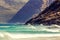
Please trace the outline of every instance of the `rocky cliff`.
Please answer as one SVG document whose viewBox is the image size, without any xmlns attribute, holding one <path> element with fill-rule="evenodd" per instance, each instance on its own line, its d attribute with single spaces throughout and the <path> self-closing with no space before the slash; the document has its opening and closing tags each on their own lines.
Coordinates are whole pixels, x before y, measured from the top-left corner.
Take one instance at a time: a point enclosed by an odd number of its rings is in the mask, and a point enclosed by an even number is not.
<svg viewBox="0 0 60 40">
<path fill-rule="evenodd" d="M 60 1 L 58 0 L 55 1 L 48 7 L 43 11 L 42 12 L 37 15 L 39 16 L 37 16 L 33 18 L 33 17 L 24 24 L 33 24 L 31 25 L 36 24 L 50 25 L 55 24 L 60 25 Z"/>
</svg>

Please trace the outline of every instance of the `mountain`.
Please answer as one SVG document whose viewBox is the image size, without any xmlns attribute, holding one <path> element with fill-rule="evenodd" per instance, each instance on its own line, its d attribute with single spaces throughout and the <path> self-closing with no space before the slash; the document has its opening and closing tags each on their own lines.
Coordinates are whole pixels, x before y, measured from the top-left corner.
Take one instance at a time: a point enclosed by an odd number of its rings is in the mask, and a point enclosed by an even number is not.
<svg viewBox="0 0 60 40">
<path fill-rule="evenodd" d="M 38 14 L 48 6 L 55 0 L 0 0 L 0 23 L 24 23 L 32 17 L 32 15 L 37 14 Z M 33 10 L 32 11 L 32 9 L 33 9 Z M 29 11 L 26 11 L 27 10 Z M 23 12 L 23 13 L 22 14 L 22 12 Z M 18 16 L 17 17 L 17 15 L 18 15 Z"/>
<path fill-rule="evenodd" d="M 34 25 L 37 24 L 50 25 L 55 24 L 60 25 L 60 0 L 57 0 L 55 1 L 48 7 L 43 11 L 35 17 L 33 17 L 24 24 L 30 24 Z"/>
<path fill-rule="evenodd" d="M 14 16 L 10 21 L 9 19 L 8 23 L 24 23 L 32 17 L 32 15 L 37 14 L 38 14 L 42 11 L 40 10 L 44 10 L 47 6 L 48 5 L 50 4 L 48 3 L 49 1 L 52 2 L 52 0 L 51 1 L 49 0 L 29 0 L 24 6 L 24 7 L 17 12 L 15 16 L 14 14 Z"/>
</svg>

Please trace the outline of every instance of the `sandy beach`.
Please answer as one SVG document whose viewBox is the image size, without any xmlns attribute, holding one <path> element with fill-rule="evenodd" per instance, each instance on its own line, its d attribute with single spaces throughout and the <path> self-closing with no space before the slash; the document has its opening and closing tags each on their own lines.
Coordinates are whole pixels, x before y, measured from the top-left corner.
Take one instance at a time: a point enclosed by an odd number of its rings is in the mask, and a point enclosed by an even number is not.
<svg viewBox="0 0 60 40">
<path fill-rule="evenodd" d="M 60 40 L 60 37 L 38 37 L 34 38 L 30 38 L 20 39 L 17 40 Z"/>
</svg>

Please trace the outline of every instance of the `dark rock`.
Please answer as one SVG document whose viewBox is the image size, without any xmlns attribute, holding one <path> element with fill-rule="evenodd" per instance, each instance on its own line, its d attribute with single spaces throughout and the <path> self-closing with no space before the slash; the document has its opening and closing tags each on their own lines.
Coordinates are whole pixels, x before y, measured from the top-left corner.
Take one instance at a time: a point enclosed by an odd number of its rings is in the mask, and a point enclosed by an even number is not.
<svg viewBox="0 0 60 40">
<path fill-rule="evenodd" d="M 39 14 L 39 15 L 34 18 L 32 18 L 25 23 L 26 24 L 30 24 L 34 25 L 37 24 L 50 25 L 55 24 L 60 25 L 60 0 L 57 0 L 55 1 L 48 7 L 43 11 L 40 13 Z"/>
</svg>

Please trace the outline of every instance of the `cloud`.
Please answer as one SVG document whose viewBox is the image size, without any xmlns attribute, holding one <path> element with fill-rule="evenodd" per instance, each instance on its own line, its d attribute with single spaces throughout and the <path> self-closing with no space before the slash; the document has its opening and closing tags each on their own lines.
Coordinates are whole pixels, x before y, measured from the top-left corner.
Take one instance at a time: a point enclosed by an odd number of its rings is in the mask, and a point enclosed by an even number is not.
<svg viewBox="0 0 60 40">
<path fill-rule="evenodd" d="M 10 9 L 10 10 L 7 10 L 11 12 L 15 12 L 22 8 L 28 1 L 25 1 L 25 0 L 11 0 L 10 2 L 9 0 L 0 0 L 0 8 L 2 8 L 2 9 L 4 8 L 4 9 Z M 2 8 L 2 7 L 4 7 Z M 25 2 L 25 3 L 24 3 Z M 11 4 L 11 5 L 10 4 Z M 3 11 L 3 10 L 2 11 Z"/>
<path fill-rule="evenodd" d="M 27 0 L 0 0 L 0 23 L 6 22 L 12 18 L 18 11 L 19 10 L 29 1 Z M 9 3 L 9 1 L 10 1 L 10 2 Z M 11 5 L 10 6 L 10 4 L 11 4 Z"/>
</svg>

